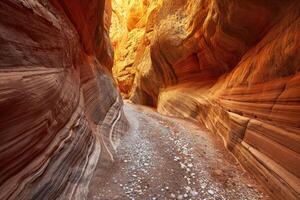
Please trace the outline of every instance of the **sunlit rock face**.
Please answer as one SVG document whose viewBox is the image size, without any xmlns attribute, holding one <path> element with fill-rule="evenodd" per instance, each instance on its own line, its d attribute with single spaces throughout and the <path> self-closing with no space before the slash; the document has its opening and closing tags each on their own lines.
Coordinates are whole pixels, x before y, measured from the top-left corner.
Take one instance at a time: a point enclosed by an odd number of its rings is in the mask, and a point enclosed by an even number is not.
<svg viewBox="0 0 300 200">
<path fill-rule="evenodd" d="M 110 31 L 110 35 L 115 51 L 115 55 L 113 71 L 114 76 L 119 86 L 120 90 L 124 97 L 129 97 L 133 84 L 137 68 L 134 65 L 134 63 L 138 47 L 144 40 L 145 35 L 149 34 L 149 30 L 146 28 L 148 24 L 151 13 L 159 7 L 161 3 L 161 0 L 112 0 L 112 25 Z"/>
<path fill-rule="evenodd" d="M 157 106 L 160 113 L 196 119 L 214 133 L 221 135 L 227 148 L 232 151 L 246 169 L 253 173 L 266 187 L 274 199 L 298 199 L 300 191 L 300 135 L 300 35 L 300 2 L 295 0 L 281 1 L 251 1 L 183 0 L 177 1 L 169 0 L 164 0 L 161 6 L 151 12 L 146 23 L 146 32 L 138 46 L 133 65 L 136 71 L 130 97 L 133 102 L 149 105 Z"/>
<path fill-rule="evenodd" d="M 126 128 L 126 120 L 123 115 L 122 102 L 109 72 L 113 63 L 112 59 L 113 55 L 109 40 L 108 33 L 111 11 L 109 4 L 105 5 L 103 1 L 94 0 L 88 1 L 74 0 L 70 1 L 66 0 L 1 0 L 0 5 L 0 169 L 0 199 L 84 199 L 88 192 L 88 186 L 100 155 L 107 155 L 108 159 L 112 159 L 113 151 L 118 142 L 119 133 Z"/>
</svg>

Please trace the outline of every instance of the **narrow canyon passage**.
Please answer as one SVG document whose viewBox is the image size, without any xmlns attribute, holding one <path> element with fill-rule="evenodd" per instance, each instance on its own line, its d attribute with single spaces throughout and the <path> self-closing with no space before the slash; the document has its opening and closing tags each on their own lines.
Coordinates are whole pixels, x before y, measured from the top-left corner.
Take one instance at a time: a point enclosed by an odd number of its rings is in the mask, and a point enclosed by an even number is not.
<svg viewBox="0 0 300 200">
<path fill-rule="evenodd" d="M 197 200 L 202 199 L 215 199 L 220 200 L 225 199 L 236 200 L 241 199 L 245 200 L 268 199 L 266 195 L 258 191 L 259 187 L 256 183 L 225 148 L 220 138 L 216 137 L 203 128 L 199 127 L 196 123 L 186 120 L 164 116 L 158 113 L 153 109 L 126 103 L 124 106 L 124 112 L 131 126 L 130 130 L 124 137 L 119 145 L 115 162 L 110 162 L 100 159 L 101 166 L 95 173 L 90 185 L 90 191 L 87 199 L 102 200 L 110 200 L 127 199 L 132 200 L 179 199 L 193 199 Z"/>
<path fill-rule="evenodd" d="M 300 200 L 300 0 L 0 0 L 0 200 L 190 200 Z"/>
</svg>

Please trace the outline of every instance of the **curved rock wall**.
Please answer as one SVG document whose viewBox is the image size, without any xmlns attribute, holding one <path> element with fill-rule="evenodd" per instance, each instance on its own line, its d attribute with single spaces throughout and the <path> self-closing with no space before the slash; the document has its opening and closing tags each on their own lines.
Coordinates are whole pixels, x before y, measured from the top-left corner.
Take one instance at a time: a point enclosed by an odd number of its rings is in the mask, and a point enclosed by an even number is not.
<svg viewBox="0 0 300 200">
<path fill-rule="evenodd" d="M 149 105 L 157 106 L 158 111 L 165 114 L 196 119 L 214 133 L 221 135 L 227 148 L 232 151 L 245 167 L 255 175 L 266 187 L 274 199 L 298 199 L 300 191 L 300 114 L 300 59 L 299 45 L 300 31 L 300 2 L 295 0 L 281 1 L 250 1 L 182 0 L 178 1 L 164 0 L 160 8 L 152 12 L 146 26 L 147 32 L 138 46 L 133 66 L 136 68 L 135 78 L 131 91 L 130 99 L 134 102 Z"/>
<path fill-rule="evenodd" d="M 128 98 L 132 87 L 137 69 L 134 65 L 137 49 L 143 40 L 144 35 L 148 33 L 148 31 L 146 28 L 150 16 L 152 12 L 160 6 L 162 0 L 112 0 L 112 7 L 113 11 L 112 16 L 112 26 L 110 30 L 110 35 L 115 51 L 115 56 L 114 63 L 113 72 L 115 79 L 119 86 L 120 91 L 124 97 Z"/>
<path fill-rule="evenodd" d="M 126 120 L 122 112 L 122 102 L 109 72 L 112 66 L 112 59 L 113 55 L 108 36 L 111 8 L 102 1 L 92 0 L 88 2 L 80 0 L 1 0 L 0 5 L 0 199 L 83 199 L 87 194 L 89 181 L 101 154 L 112 151 L 118 140 L 119 129 L 126 130 Z M 113 117 L 115 126 L 106 126 Z"/>
</svg>

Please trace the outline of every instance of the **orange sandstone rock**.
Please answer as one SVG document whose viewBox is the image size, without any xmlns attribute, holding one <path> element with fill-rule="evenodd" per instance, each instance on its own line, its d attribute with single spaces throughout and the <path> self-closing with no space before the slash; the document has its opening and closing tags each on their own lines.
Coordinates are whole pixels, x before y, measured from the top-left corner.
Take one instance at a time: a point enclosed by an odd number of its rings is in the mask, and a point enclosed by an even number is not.
<svg viewBox="0 0 300 200">
<path fill-rule="evenodd" d="M 196 119 L 214 133 L 218 134 L 222 137 L 227 148 L 232 151 L 246 169 L 252 172 L 264 185 L 274 199 L 298 199 L 300 192 L 300 128 L 300 84 L 299 73 L 300 55 L 299 51 L 300 25 L 299 15 L 300 3 L 294 0 L 282 1 L 217 1 L 213 0 L 195 1 L 177 1 L 165 0 L 152 18 L 153 22 L 148 22 L 152 34 L 145 35 L 141 44 L 136 53 L 135 61 L 133 65 L 136 69 L 135 77 L 130 99 L 134 102 L 149 105 L 157 106 L 158 111 L 164 114 L 187 117 Z"/>
<path fill-rule="evenodd" d="M 110 30 L 110 35 L 115 51 L 115 56 L 114 63 L 113 72 L 115 79 L 119 86 L 119 88 L 124 97 L 129 97 L 132 89 L 135 76 L 137 72 L 137 68 L 134 64 L 136 59 L 139 46 L 145 41 L 144 37 L 149 34 L 149 29 L 147 28 L 153 11 L 159 7 L 161 3 L 161 0 L 150 1 L 146 0 L 135 0 L 131 1 L 125 0 L 113 0 L 112 3 L 113 10 L 112 19 L 112 26 Z"/>
</svg>

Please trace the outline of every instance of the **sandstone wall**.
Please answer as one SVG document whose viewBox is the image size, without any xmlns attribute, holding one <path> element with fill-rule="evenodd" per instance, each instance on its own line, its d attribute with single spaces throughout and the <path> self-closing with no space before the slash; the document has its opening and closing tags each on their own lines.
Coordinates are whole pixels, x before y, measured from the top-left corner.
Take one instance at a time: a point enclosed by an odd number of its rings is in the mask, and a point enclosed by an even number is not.
<svg viewBox="0 0 300 200">
<path fill-rule="evenodd" d="M 145 35 L 137 51 L 134 64 L 137 70 L 131 92 L 131 100 L 138 103 L 156 106 L 160 113 L 196 119 L 203 124 L 213 133 L 219 134 L 224 140 L 226 147 L 233 152 L 245 168 L 253 173 L 266 187 L 274 199 L 298 199 L 300 191 L 300 114 L 300 75 L 299 71 L 300 57 L 299 47 L 300 29 L 300 3 L 296 1 L 251 1 L 181 0 L 177 1 L 165 0 L 157 12 L 153 13 L 148 23 L 151 34 Z"/>
<path fill-rule="evenodd" d="M 112 16 L 112 26 L 110 30 L 110 36 L 115 50 L 115 54 L 113 72 L 115 79 L 119 86 L 119 88 L 124 97 L 128 98 L 131 91 L 137 70 L 134 64 L 137 51 L 138 48 L 143 41 L 146 34 L 148 34 L 148 30 L 146 28 L 149 22 L 149 18 L 152 12 L 160 6 L 162 0 L 112 0 L 112 7 L 113 11 Z"/>
<path fill-rule="evenodd" d="M 89 181 L 99 158 L 100 153 L 113 151 L 114 147 L 118 141 L 118 129 L 126 130 L 126 122 L 122 109 L 122 102 L 110 74 L 113 54 L 108 37 L 108 33 L 111 10 L 110 6 L 103 1 L 92 0 L 88 1 L 78 0 L 0 0 L 0 7 L 0 199 L 83 199 L 87 194 Z M 107 122 L 113 126 L 106 126 Z M 104 142 L 107 148 L 102 147 Z"/>
</svg>

